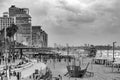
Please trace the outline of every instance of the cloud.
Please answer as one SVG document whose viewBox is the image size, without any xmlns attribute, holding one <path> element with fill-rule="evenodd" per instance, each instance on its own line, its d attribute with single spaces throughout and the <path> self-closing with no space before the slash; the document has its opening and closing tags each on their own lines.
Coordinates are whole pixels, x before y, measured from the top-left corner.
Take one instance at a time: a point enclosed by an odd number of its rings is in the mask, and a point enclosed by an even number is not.
<svg viewBox="0 0 120 80">
<path fill-rule="evenodd" d="M 0 8 L 1 12 L 6 10 L 11 6 L 9 5 L 14 4 L 18 7 L 25 7 L 30 9 L 30 14 L 32 17 L 32 25 L 40 25 L 44 26 L 42 27 L 49 35 L 49 42 L 56 41 L 63 43 L 61 42 L 67 41 L 68 38 L 69 40 L 69 42 L 76 41 L 79 43 L 82 42 L 91 42 L 96 43 L 101 41 L 105 42 L 104 40 L 111 42 L 113 39 L 114 38 L 120 40 L 118 39 L 120 32 L 120 0 L 35 0 L 37 1 L 31 0 L 0 0 Z M 107 35 L 107 37 L 109 38 L 105 39 Z M 60 41 L 58 40 L 61 39 Z M 110 39 L 111 37 L 112 39 Z M 101 39 L 102 38 L 104 39 Z M 109 39 L 111 40 L 108 40 Z"/>
<path fill-rule="evenodd" d="M 7 0 L 0 0 L 0 9 L 4 8 L 7 2 Z"/>
<path fill-rule="evenodd" d="M 73 5 L 69 4 L 67 0 L 58 0 L 58 1 L 60 5 L 59 7 L 58 5 L 59 8 L 64 9 L 71 12 L 76 13 L 80 13 L 80 8 L 76 8 L 76 6 L 73 6 L 76 4 Z M 75 1 L 73 2 L 76 3 Z M 77 0 L 76 1 L 79 2 Z"/>
<path fill-rule="evenodd" d="M 64 17 L 65 21 L 67 21 L 71 24 L 84 24 L 85 22 L 85 24 L 94 22 L 96 18 L 96 14 L 95 13 L 88 10 L 82 8 L 83 5 L 84 7 L 84 4 L 81 4 L 79 0 L 75 0 L 77 1 L 73 3 L 75 4 L 71 4 L 72 2 L 70 4 L 70 1 L 64 0 L 59 0 L 59 4 L 61 4 L 58 8 L 62 9 L 66 11 L 67 15 L 64 15 L 63 19 Z M 62 22 L 64 21 L 59 20 Z"/>
<path fill-rule="evenodd" d="M 62 5 L 60 6 L 59 7 L 67 11 L 69 11 L 81 16 L 81 21 L 83 18 L 83 22 L 88 19 L 89 21 L 90 17 L 92 19 L 96 17 L 96 15 L 99 17 L 103 15 L 105 15 L 103 14 L 109 11 L 113 11 L 115 9 L 113 8 L 116 1 L 117 0 L 112 1 L 106 0 L 76 0 L 76 2 L 73 1 L 75 0 L 68 1 L 70 0 L 59 0 L 59 3 Z"/>
<path fill-rule="evenodd" d="M 53 32 L 58 34 L 59 32 L 59 35 L 66 34 L 75 34 L 73 35 L 79 34 L 81 34 L 77 32 L 76 34 L 76 31 L 82 31 L 82 30 L 90 32 L 87 34 L 95 35 L 93 34 L 98 35 L 107 34 L 105 35 L 114 34 L 118 34 L 120 29 L 119 28 L 119 19 L 114 20 L 117 16 L 116 15 L 118 11 L 116 10 L 116 6 L 115 4 L 117 0 L 112 1 L 104 0 L 98 1 L 100 0 L 94 0 L 90 2 L 90 0 L 86 0 L 88 1 L 84 2 L 84 0 L 77 0 L 78 2 L 71 4 L 70 5 L 69 0 L 67 3 L 67 0 L 62 0 L 58 2 L 60 3 L 59 8 L 57 5 L 58 10 L 56 10 L 56 9 L 50 11 L 51 14 L 49 14 L 47 15 L 52 17 L 50 17 L 51 19 L 49 20 L 52 20 L 52 26 Z M 79 6 L 75 4 L 79 4 L 81 6 Z M 57 29 L 59 29 L 59 30 L 57 33 Z M 88 3 L 88 5 L 86 4 L 84 3 Z M 120 16 L 119 13 L 118 16 Z M 82 2 L 81 4 L 80 1 Z M 52 14 L 51 12 L 52 11 Z M 117 12 L 114 12 L 115 11 Z M 53 25 L 54 24 L 56 25 Z M 70 30 L 67 30 L 68 29 Z M 84 35 L 84 32 L 83 33 Z"/>
<path fill-rule="evenodd" d="M 2 3 L 6 0 L 0 0 L 0 3 Z"/>
<path fill-rule="evenodd" d="M 3 14 L 3 12 L 7 12 L 8 11 L 8 7 L 10 3 L 11 5 L 12 0 L 0 0 L 0 16 L 4 15 Z"/>
<path fill-rule="evenodd" d="M 85 23 L 85 24 L 94 22 L 94 21 L 96 18 L 96 16 L 92 14 L 88 13 L 86 13 L 82 14 L 78 15 L 80 14 L 76 15 L 72 14 L 74 15 L 68 15 L 67 17 L 67 21 L 72 22 L 83 24 Z"/>
<path fill-rule="evenodd" d="M 120 32 L 120 26 L 119 28 L 120 24 L 119 22 L 120 20 L 120 16 L 119 12 L 120 14 L 119 8 L 120 10 L 120 7 L 117 7 L 120 5 L 120 1 L 118 0 L 113 0 L 115 1 L 110 2 L 112 1 L 108 2 L 110 4 L 106 6 L 105 5 L 101 6 L 103 5 L 100 6 L 100 4 L 98 8 L 98 6 L 96 7 L 97 4 L 93 6 L 96 8 L 94 8 L 98 14 L 98 18 L 94 24 L 96 25 L 96 28 L 97 26 L 100 31 L 101 29 L 101 33 L 109 35 L 113 35 L 117 36 Z"/>
</svg>

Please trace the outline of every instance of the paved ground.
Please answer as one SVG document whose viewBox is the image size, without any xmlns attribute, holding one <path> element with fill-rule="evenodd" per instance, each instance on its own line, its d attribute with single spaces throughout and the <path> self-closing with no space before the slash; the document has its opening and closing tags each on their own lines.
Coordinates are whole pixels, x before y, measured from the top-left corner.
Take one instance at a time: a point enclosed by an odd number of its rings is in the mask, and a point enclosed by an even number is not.
<svg viewBox="0 0 120 80">
<path fill-rule="evenodd" d="M 118 72 L 115 68 L 113 73 L 112 70 L 110 67 L 106 67 L 103 65 L 90 64 L 88 68 L 88 71 L 93 72 L 94 72 L 94 77 L 90 77 L 78 78 L 73 78 L 65 77 L 64 75 L 67 71 L 66 67 L 67 63 L 66 61 L 65 63 L 63 59 L 61 62 L 55 62 L 55 65 L 51 59 L 51 61 L 49 60 L 47 64 L 48 67 L 52 70 L 53 76 L 54 77 L 58 77 L 58 75 L 61 75 L 62 76 L 62 80 L 120 80 L 120 72 Z M 22 71 L 22 76 L 25 77 L 29 75 L 34 72 L 35 69 L 41 69 L 40 66 L 43 66 L 43 63 L 35 63 L 34 66 L 33 66 Z M 90 63 L 91 61 L 91 59 L 87 58 L 88 59 L 84 59 L 81 67 L 83 68 L 81 69 L 84 69 L 89 61 Z M 14 77 L 12 77 L 11 80 L 16 80 L 16 78 Z M 28 80 L 30 79 L 26 79 L 24 80 Z"/>
<path fill-rule="evenodd" d="M 26 66 L 25 67 L 22 67 L 22 69 L 19 70 L 21 72 L 21 80 L 30 80 L 30 78 L 29 78 L 35 72 L 36 69 L 38 69 L 38 70 L 42 70 L 42 72 L 44 72 L 45 73 L 45 68 L 46 68 L 46 65 L 44 63 L 41 63 L 41 62 L 31 62 L 31 64 L 30 64 L 31 66 L 28 65 L 28 67 L 27 68 L 25 68 Z M 17 80 L 16 76 L 11 76 L 11 78 L 9 80 Z M 15 64 L 17 64 L 18 61 Z M 4 80 L 7 80 L 4 78 Z M 2 64 L 1 66 L 3 66 Z M 33 80 L 32 78 L 31 80 Z M 32 64 L 32 65 L 31 65 Z"/>
<path fill-rule="evenodd" d="M 63 75 L 67 72 L 66 65 L 67 65 L 66 62 L 65 63 L 63 59 L 62 62 L 56 62 L 55 65 L 52 61 L 50 64 L 50 60 L 47 64 L 50 68 L 52 70 L 53 76 L 54 77 L 56 77 L 60 74 L 63 78 L 63 80 L 120 80 L 120 73 L 116 70 L 114 68 L 114 72 L 112 72 L 112 68 L 108 67 L 106 67 L 103 65 L 90 64 L 88 68 L 88 71 L 93 72 L 94 72 L 94 77 L 85 77 L 81 79 L 82 78 L 72 78 L 66 77 Z M 87 59 L 89 58 L 83 60 L 82 68 L 85 68 L 88 62 L 91 62 L 91 59 Z"/>
</svg>

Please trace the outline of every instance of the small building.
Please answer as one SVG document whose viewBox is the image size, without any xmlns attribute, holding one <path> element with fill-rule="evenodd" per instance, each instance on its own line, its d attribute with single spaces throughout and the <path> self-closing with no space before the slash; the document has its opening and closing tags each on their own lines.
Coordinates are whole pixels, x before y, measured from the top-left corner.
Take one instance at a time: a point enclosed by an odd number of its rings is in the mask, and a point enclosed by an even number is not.
<svg viewBox="0 0 120 80">
<path fill-rule="evenodd" d="M 35 47 L 47 47 L 48 41 L 48 36 L 46 32 L 41 29 L 41 26 L 32 26 L 32 45 Z"/>
</svg>

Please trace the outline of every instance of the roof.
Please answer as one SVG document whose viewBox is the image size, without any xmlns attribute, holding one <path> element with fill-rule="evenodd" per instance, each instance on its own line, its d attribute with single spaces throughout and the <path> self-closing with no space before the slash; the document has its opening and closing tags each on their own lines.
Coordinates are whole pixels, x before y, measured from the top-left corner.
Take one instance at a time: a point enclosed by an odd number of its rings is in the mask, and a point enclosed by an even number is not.
<svg viewBox="0 0 120 80">
<path fill-rule="evenodd" d="M 41 26 L 32 26 L 32 29 L 41 29 Z"/>
<path fill-rule="evenodd" d="M 26 17 L 30 18 L 32 17 L 28 14 L 16 14 L 16 17 Z"/>
</svg>

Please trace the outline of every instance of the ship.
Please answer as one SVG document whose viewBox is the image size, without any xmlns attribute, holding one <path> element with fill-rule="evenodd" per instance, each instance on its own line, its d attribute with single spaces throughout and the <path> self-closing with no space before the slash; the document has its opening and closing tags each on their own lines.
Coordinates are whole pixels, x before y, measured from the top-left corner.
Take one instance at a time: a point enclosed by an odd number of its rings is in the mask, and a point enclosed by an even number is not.
<svg viewBox="0 0 120 80">
<path fill-rule="evenodd" d="M 68 75 L 71 77 L 73 77 L 80 78 L 84 76 L 87 71 L 87 69 L 89 65 L 89 63 L 88 63 L 85 69 L 81 69 L 81 67 L 80 66 L 72 65 L 68 65 L 67 67 L 67 71 L 68 71 L 65 75 L 65 76 Z"/>
<path fill-rule="evenodd" d="M 90 73 L 90 76 L 92 74 L 93 76 L 93 73 L 87 71 L 87 69 L 90 63 L 88 61 L 88 63 L 84 69 L 81 69 L 81 64 L 80 57 L 78 57 L 79 65 L 76 65 L 76 57 L 74 56 L 73 62 L 74 60 L 73 64 L 69 64 L 69 60 L 67 63 L 67 67 L 66 65 L 67 71 L 67 73 L 63 76 L 67 76 L 77 78 L 83 78 L 84 76 L 85 75 L 87 74 L 85 73 Z M 69 55 L 69 51 L 70 53 L 69 48 L 68 46 L 67 50 L 68 48 L 67 53 L 67 55 Z M 74 51 L 73 55 L 75 53 Z"/>
</svg>

